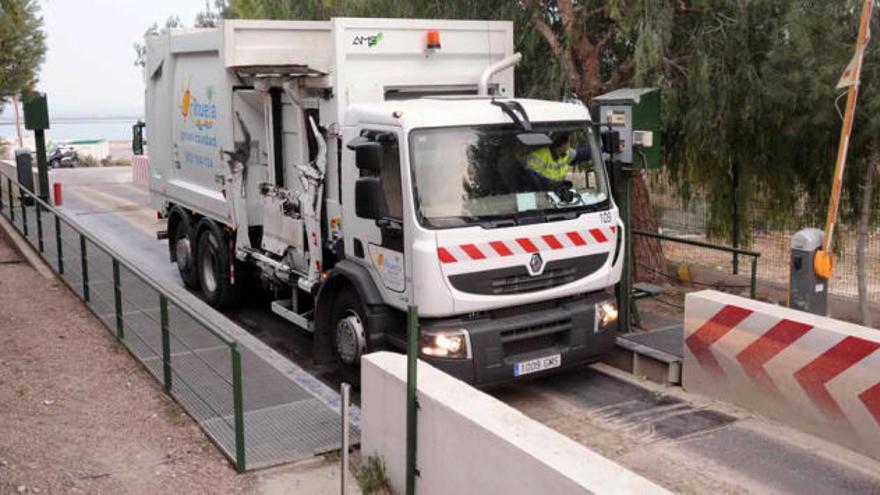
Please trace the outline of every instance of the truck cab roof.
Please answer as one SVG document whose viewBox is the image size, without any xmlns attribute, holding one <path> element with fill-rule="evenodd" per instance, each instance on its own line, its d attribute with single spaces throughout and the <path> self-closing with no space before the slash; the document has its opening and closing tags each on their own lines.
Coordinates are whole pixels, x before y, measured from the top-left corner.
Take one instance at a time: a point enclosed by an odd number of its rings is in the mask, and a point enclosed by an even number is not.
<svg viewBox="0 0 880 495">
<path fill-rule="evenodd" d="M 427 127 L 446 127 L 489 124 L 512 123 L 510 117 L 506 115 L 500 107 L 492 104 L 491 98 L 472 96 L 470 97 L 425 97 L 416 99 L 388 101 L 373 103 L 355 104 L 350 107 L 346 119 L 346 126 L 355 126 L 367 123 L 402 127 L 408 129 Z M 577 103 L 565 103 L 542 100 L 518 98 L 514 100 L 523 106 L 531 122 L 590 121 L 590 114 L 587 108 Z"/>
</svg>

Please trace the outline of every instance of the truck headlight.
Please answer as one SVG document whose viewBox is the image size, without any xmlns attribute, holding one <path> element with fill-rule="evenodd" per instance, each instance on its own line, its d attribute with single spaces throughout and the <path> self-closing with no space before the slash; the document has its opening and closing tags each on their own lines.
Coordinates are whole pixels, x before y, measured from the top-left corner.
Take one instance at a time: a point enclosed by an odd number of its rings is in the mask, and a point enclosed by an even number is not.
<svg viewBox="0 0 880 495">
<path fill-rule="evenodd" d="M 608 327 L 617 321 L 618 317 L 618 308 L 615 300 L 609 299 L 596 304 L 595 308 L 597 325 L 603 327 Z"/>
<path fill-rule="evenodd" d="M 433 357 L 453 358 L 464 359 L 470 357 L 469 333 L 464 329 L 456 330 L 430 331 L 421 330 L 420 341 L 419 346 L 421 354 Z"/>
</svg>

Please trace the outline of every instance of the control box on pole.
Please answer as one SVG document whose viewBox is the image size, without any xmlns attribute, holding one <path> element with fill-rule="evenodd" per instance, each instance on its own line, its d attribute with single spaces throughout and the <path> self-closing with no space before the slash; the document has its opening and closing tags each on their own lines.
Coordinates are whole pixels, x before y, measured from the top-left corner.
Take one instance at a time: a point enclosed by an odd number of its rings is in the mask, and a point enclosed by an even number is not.
<svg viewBox="0 0 880 495">
<path fill-rule="evenodd" d="M 632 174 L 637 171 L 660 168 L 662 161 L 661 146 L 661 101 L 659 88 L 636 88 L 632 89 L 621 89 L 593 98 L 593 105 L 603 144 L 603 150 L 607 155 L 615 199 L 621 211 L 621 219 L 624 224 L 624 264 L 621 280 L 617 288 L 617 296 L 620 303 L 619 330 L 624 333 L 629 331 L 632 311 L 632 234 Z"/>
<path fill-rule="evenodd" d="M 824 231 L 814 228 L 808 228 L 798 231 L 791 239 L 791 255 L 789 293 L 788 307 L 827 317 L 828 280 L 818 275 L 814 269 L 813 261 L 817 251 L 822 248 L 824 237 Z"/>
</svg>

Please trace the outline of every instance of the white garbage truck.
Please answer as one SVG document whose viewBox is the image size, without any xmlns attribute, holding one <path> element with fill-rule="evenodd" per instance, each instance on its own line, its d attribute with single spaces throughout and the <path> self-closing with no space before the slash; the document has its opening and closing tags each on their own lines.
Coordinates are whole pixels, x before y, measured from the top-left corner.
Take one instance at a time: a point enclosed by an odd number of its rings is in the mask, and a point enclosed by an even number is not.
<svg viewBox="0 0 880 495">
<path fill-rule="evenodd" d="M 244 287 L 259 281 L 273 295 L 272 311 L 315 336 L 315 356 L 335 358 L 345 378 L 356 382 L 361 355 L 378 349 L 405 350 L 407 308 L 418 307 L 421 358 L 448 373 L 482 387 L 526 376 L 536 376 L 598 360 L 615 342 L 617 308 L 612 288 L 621 278 L 624 231 L 609 186 L 596 128 L 583 104 L 515 98 L 513 23 L 489 21 L 335 18 L 329 21 L 225 21 L 216 29 L 170 29 L 146 38 L 146 124 L 150 138 L 150 193 L 152 205 L 167 222 L 168 251 L 185 284 L 218 309 L 236 303 Z"/>
</svg>

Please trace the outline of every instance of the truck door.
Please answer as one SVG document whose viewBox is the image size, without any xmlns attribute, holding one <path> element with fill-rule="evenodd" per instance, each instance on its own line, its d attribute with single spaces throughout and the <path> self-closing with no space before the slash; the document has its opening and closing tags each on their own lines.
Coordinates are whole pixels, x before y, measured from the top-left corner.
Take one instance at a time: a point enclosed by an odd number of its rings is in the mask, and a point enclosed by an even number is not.
<svg viewBox="0 0 880 495">
<path fill-rule="evenodd" d="M 345 180 L 345 184 L 354 184 L 354 191 L 343 191 L 343 195 L 348 197 L 347 217 L 353 219 L 345 229 L 347 236 L 351 232 L 350 245 L 346 245 L 346 252 L 354 254 L 353 258 L 369 267 L 377 286 L 386 296 L 386 302 L 398 301 L 400 306 L 405 306 L 408 290 L 405 273 L 402 184 L 401 177 L 401 148 L 397 131 L 364 128 L 349 143 L 355 150 L 347 149 L 355 166 L 343 170 L 353 175 L 352 180 Z M 358 164 L 358 157 L 368 155 L 357 152 L 356 147 L 362 144 L 373 148 L 374 157 L 379 157 L 374 167 L 364 167 L 363 159 Z"/>
</svg>

